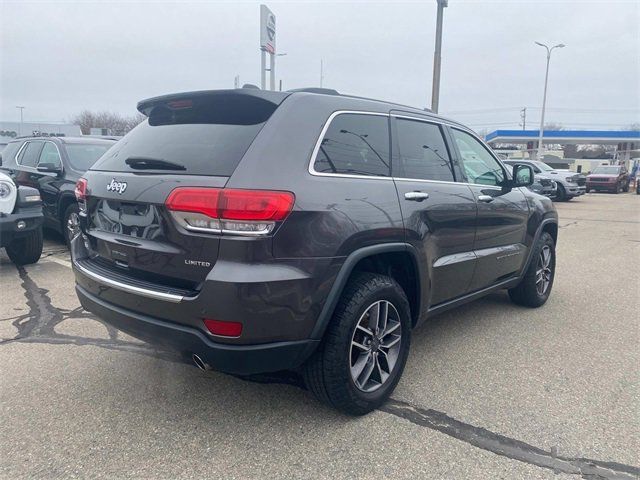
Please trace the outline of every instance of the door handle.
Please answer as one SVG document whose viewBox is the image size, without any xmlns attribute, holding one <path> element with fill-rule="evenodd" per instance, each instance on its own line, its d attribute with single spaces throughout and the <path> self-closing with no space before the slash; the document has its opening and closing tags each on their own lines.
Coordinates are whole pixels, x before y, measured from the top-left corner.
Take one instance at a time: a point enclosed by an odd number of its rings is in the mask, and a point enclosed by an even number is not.
<svg viewBox="0 0 640 480">
<path fill-rule="evenodd" d="M 403 197 L 407 200 L 420 202 L 424 200 L 429 198 L 429 194 L 425 192 L 415 191 L 411 191 L 413 192 L 406 192 Z"/>
<path fill-rule="evenodd" d="M 479 202 L 489 203 L 493 201 L 494 199 L 495 198 L 489 195 L 479 195 L 477 198 Z"/>
</svg>

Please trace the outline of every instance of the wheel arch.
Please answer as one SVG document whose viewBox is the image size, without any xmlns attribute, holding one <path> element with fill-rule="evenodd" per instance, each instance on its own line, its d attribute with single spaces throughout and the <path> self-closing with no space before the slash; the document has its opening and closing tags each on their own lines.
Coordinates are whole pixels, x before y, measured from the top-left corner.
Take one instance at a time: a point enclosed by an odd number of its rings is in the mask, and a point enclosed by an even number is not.
<svg viewBox="0 0 640 480">
<path fill-rule="evenodd" d="M 60 197 L 58 204 L 57 215 L 60 225 L 61 231 L 64 231 L 65 226 L 64 223 L 64 216 L 67 208 L 72 204 L 77 202 L 75 196 L 71 193 L 63 193 Z"/>
<path fill-rule="evenodd" d="M 353 252 L 347 257 L 340 270 L 319 315 L 311 335 L 312 340 L 322 338 L 341 295 L 347 283 L 353 274 L 363 271 L 388 275 L 393 278 L 400 284 L 408 298 L 411 309 L 412 323 L 414 327 L 420 316 L 422 298 L 421 297 L 421 282 L 418 258 L 414 247 L 406 243 L 389 243 L 364 247 Z"/>
<path fill-rule="evenodd" d="M 549 233 L 552 237 L 554 241 L 554 244 L 557 244 L 558 232 L 558 223 L 557 218 L 553 217 L 543 219 L 537 229 L 527 256 L 527 260 L 524 264 L 519 277 L 522 278 L 526 273 L 528 269 L 533 256 L 534 247 L 537 243 L 540 237 L 544 233 Z"/>
</svg>

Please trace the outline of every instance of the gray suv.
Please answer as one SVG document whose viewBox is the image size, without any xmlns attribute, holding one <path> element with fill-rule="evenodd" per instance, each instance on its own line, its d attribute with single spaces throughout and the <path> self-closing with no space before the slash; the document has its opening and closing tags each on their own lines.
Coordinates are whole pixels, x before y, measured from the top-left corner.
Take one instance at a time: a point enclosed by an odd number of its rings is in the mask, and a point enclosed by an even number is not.
<svg viewBox="0 0 640 480">
<path fill-rule="evenodd" d="M 352 414 L 364 414 L 381 405 L 398 383 L 408 356 L 412 330 L 433 315 L 498 290 L 507 289 L 514 303 L 538 308 L 547 301 L 553 286 L 558 217 L 550 200 L 527 190 L 534 174 L 528 165 L 507 169 L 472 131 L 460 124 L 418 109 L 390 103 L 342 95 L 330 90 L 275 92 L 247 88 L 174 94 L 141 101 L 137 108 L 149 118 L 112 147 L 76 184 L 82 231 L 70 243 L 78 293 L 82 306 L 115 327 L 141 339 L 176 350 L 200 367 L 240 375 L 287 370 L 300 371 L 310 391 L 329 405 Z"/>
</svg>

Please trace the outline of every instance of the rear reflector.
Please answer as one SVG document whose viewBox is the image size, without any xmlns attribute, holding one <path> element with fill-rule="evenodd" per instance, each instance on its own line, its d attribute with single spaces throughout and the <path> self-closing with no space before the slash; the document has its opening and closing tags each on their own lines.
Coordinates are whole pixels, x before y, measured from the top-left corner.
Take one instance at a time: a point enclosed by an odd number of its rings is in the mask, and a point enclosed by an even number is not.
<svg viewBox="0 0 640 480">
<path fill-rule="evenodd" d="M 189 230 L 250 235 L 261 235 L 270 233 L 278 221 L 284 220 L 291 211 L 295 200 L 293 193 L 284 191 L 251 190 L 186 187 L 180 187 L 173 190 L 165 202 L 167 208 L 171 211 L 174 218 L 184 227 Z"/>
<path fill-rule="evenodd" d="M 75 188 L 75 195 L 77 200 L 80 201 L 84 201 L 86 198 L 87 184 L 87 180 L 84 178 L 80 178 L 77 182 Z"/>
<path fill-rule="evenodd" d="M 204 319 L 203 321 L 205 325 L 209 332 L 215 335 L 231 337 L 239 337 L 241 334 L 243 325 L 239 322 L 233 322 L 223 321 L 211 319 Z"/>
</svg>

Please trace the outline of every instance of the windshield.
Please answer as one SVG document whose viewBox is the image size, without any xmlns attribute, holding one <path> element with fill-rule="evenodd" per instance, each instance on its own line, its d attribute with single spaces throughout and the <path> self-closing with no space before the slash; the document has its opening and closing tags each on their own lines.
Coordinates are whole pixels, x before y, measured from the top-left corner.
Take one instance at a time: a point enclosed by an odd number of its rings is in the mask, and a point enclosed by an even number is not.
<svg viewBox="0 0 640 480">
<path fill-rule="evenodd" d="M 600 167 L 596 167 L 592 173 L 597 174 L 618 174 L 619 172 L 619 167 L 615 166 L 598 166 Z"/>
<path fill-rule="evenodd" d="M 542 171 L 553 171 L 554 169 L 548 165 L 542 162 L 536 161 L 538 162 L 534 162 L 537 168 L 538 168 Z"/>
<path fill-rule="evenodd" d="M 71 167 L 75 170 L 83 172 L 89 169 L 112 145 L 103 143 L 98 144 L 82 143 L 66 143 L 65 146 Z"/>
</svg>

